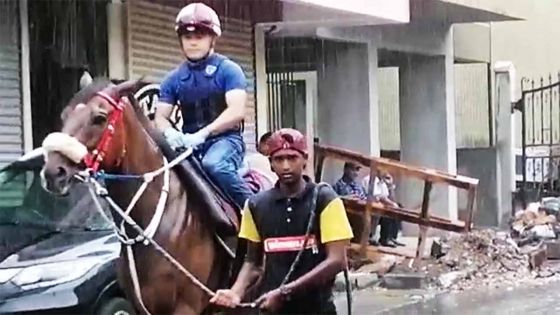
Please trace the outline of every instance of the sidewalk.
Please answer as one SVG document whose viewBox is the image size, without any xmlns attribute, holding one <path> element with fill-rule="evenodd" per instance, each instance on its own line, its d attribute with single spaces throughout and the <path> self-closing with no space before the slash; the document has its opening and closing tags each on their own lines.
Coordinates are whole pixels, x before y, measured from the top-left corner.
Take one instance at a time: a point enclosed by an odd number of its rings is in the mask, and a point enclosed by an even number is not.
<svg viewBox="0 0 560 315">
<path fill-rule="evenodd" d="M 352 314 L 355 315 L 381 314 L 410 305 L 423 302 L 435 298 L 438 294 L 436 291 L 427 289 L 421 290 L 390 290 L 379 288 L 370 288 L 362 290 L 353 291 L 353 301 Z M 345 292 L 338 292 L 335 296 L 335 304 L 339 315 L 346 315 L 347 311 L 346 296 Z"/>
<path fill-rule="evenodd" d="M 353 300 L 353 315 L 368 314 L 376 314 L 385 313 L 409 305 L 425 301 L 434 298 L 440 291 L 428 288 L 418 289 L 387 289 L 380 287 L 382 280 L 382 276 L 378 277 L 374 274 L 368 274 L 367 271 L 372 264 L 364 266 L 357 271 L 350 273 L 350 280 L 354 287 L 352 294 Z M 394 248 L 368 246 L 367 257 L 375 263 L 383 260 L 383 256 L 394 255 L 405 261 L 400 263 L 409 263 L 411 259 L 415 256 L 417 243 L 418 241 L 417 237 L 399 237 L 399 241 L 407 246 Z M 336 283 L 335 302 L 339 315 L 343 315 L 347 314 L 347 302 L 342 275 L 338 275 Z M 429 238 L 427 241 L 425 256 L 429 256 L 429 251 L 433 238 Z M 359 249 L 354 244 L 353 249 Z"/>
</svg>

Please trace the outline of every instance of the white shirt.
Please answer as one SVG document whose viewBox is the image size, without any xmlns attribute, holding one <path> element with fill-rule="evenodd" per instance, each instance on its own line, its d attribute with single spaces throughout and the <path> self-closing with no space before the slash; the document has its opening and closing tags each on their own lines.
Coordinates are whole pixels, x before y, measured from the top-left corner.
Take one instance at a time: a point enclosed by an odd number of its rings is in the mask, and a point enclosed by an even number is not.
<svg viewBox="0 0 560 315">
<path fill-rule="evenodd" d="M 385 197 L 389 198 L 389 190 L 387 184 L 383 181 L 381 180 L 377 177 L 375 177 L 374 182 L 373 192 L 373 196 L 377 198 Z M 369 175 L 362 180 L 362 184 L 365 188 L 367 192 L 367 190 L 369 185 Z"/>
</svg>

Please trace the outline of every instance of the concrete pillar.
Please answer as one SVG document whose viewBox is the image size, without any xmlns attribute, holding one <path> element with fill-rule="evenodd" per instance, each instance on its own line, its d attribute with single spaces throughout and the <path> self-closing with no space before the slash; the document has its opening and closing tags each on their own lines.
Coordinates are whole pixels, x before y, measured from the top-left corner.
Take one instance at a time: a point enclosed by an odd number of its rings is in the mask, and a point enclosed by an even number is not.
<svg viewBox="0 0 560 315">
<path fill-rule="evenodd" d="M 128 42 L 126 34 L 126 4 L 121 1 L 123 0 L 111 0 L 107 5 L 108 40 L 108 60 L 109 78 L 114 79 L 128 79 L 127 53 L 127 44 Z"/>
<path fill-rule="evenodd" d="M 452 33 L 450 29 L 445 36 L 445 56 L 429 56 L 411 55 L 402 62 L 399 69 L 401 160 L 405 163 L 433 168 L 450 173 L 456 173 L 455 107 L 454 100 L 454 85 Z M 430 196 L 430 213 L 452 219 L 457 219 L 457 193 L 455 188 L 449 188 L 443 185 L 435 185 Z M 401 179 L 398 191 L 399 200 L 406 207 L 420 208 L 422 200 L 423 183 L 417 180 Z"/>
<path fill-rule="evenodd" d="M 496 220 L 496 225 L 504 227 L 507 223 L 512 211 L 512 197 L 515 190 L 515 168 L 513 136 L 513 121 L 514 117 L 512 107 L 512 103 L 515 97 L 515 93 L 513 89 L 515 70 L 511 62 L 497 62 L 494 68 L 495 74 L 495 111 L 496 141 L 496 161 L 497 165 L 496 169 L 497 199 L 498 207 L 495 211 L 494 215 Z"/>
<path fill-rule="evenodd" d="M 378 106 L 377 79 L 377 47 L 372 43 L 367 44 L 334 42 L 325 41 L 318 69 L 318 135 L 321 143 L 340 147 L 356 151 L 365 154 L 379 156 Z M 332 182 L 342 175 L 342 165 L 331 165 L 325 167 L 324 180 Z"/>
</svg>

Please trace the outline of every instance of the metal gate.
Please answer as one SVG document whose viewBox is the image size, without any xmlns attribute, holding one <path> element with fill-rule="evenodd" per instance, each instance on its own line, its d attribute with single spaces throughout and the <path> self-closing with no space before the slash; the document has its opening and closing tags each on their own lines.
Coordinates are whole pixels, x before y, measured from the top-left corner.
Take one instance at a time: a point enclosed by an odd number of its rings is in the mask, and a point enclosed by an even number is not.
<svg viewBox="0 0 560 315">
<path fill-rule="evenodd" d="M 295 86 L 293 76 L 293 72 L 269 72 L 267 75 L 268 101 L 270 105 L 268 119 L 268 124 L 272 131 L 285 127 L 294 128 L 296 127 L 291 125 L 286 125 L 287 117 L 285 116 L 291 116 L 294 114 L 289 111 L 290 108 L 289 104 L 293 104 L 295 97 Z"/>
<path fill-rule="evenodd" d="M 315 51 L 316 42 L 313 40 L 302 38 L 271 37 L 268 31 L 265 35 L 265 57 L 268 101 L 269 106 L 268 115 L 268 125 L 271 130 L 276 130 L 283 127 L 291 128 L 295 128 L 300 114 L 294 108 L 298 94 L 298 81 L 293 78 L 296 72 L 312 71 L 316 68 Z"/>
<path fill-rule="evenodd" d="M 522 112 L 521 130 L 522 134 L 522 185 L 520 189 L 524 203 L 531 202 L 547 196 L 560 196 L 559 166 L 560 162 L 560 75 L 556 79 L 550 76 L 546 79 L 542 78 L 538 81 L 523 79 L 521 83 L 522 91 L 522 96 L 515 107 Z"/>
</svg>

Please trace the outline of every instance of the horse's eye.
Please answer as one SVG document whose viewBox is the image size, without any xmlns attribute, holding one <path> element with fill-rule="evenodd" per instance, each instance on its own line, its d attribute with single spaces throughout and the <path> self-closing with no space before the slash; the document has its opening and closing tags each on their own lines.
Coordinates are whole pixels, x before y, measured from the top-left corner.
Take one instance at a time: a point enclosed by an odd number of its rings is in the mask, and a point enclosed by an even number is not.
<svg viewBox="0 0 560 315">
<path fill-rule="evenodd" d="M 101 125 L 105 124 L 107 120 L 107 116 L 105 115 L 97 115 L 93 117 L 92 122 L 93 125 Z"/>
</svg>

